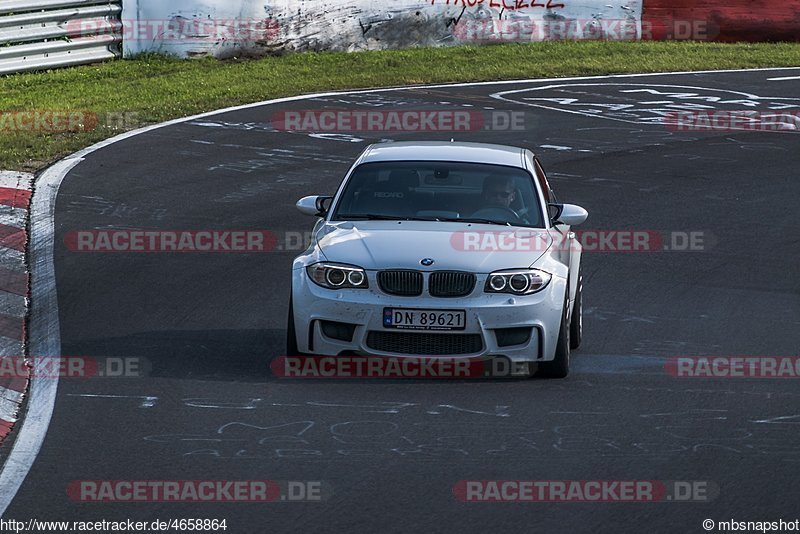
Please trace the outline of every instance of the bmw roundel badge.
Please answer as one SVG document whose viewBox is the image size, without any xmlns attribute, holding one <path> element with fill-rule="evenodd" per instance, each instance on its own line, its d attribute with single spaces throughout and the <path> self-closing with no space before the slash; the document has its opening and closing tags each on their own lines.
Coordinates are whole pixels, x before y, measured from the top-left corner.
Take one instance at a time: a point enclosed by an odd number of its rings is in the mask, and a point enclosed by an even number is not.
<svg viewBox="0 0 800 534">
<path fill-rule="evenodd" d="M 420 263 L 421 265 L 426 266 L 430 266 L 434 264 L 434 260 L 431 258 L 425 258 L 420 261 Z"/>
</svg>

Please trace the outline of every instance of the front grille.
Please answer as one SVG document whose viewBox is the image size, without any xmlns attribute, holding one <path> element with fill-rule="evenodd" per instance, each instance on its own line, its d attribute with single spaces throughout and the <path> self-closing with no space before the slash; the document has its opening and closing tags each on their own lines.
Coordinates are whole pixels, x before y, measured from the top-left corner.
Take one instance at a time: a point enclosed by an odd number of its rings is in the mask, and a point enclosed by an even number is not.
<svg viewBox="0 0 800 534">
<path fill-rule="evenodd" d="M 366 343 L 368 347 L 374 350 L 385 352 L 418 356 L 471 354 L 480 352 L 483 346 L 480 334 L 442 334 L 369 331 Z"/>
<path fill-rule="evenodd" d="M 417 271 L 399 270 L 390 270 L 388 271 L 380 271 L 378 274 L 378 283 L 382 291 L 388 294 L 403 296 L 418 296 L 422 294 L 423 280 L 422 273 Z"/>
<path fill-rule="evenodd" d="M 435 297 L 459 297 L 469 295 L 473 290 L 476 283 L 476 277 L 474 274 L 454 271 L 439 271 L 431 274 L 429 280 L 429 293 Z"/>
</svg>

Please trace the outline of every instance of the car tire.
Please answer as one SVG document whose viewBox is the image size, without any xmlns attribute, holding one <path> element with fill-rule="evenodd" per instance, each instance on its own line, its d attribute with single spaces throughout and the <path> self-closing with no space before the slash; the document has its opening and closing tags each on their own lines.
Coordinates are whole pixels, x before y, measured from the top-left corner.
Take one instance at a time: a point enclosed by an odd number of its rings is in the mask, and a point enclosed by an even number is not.
<svg viewBox="0 0 800 534">
<path fill-rule="evenodd" d="M 582 340 L 583 321 L 582 314 L 583 307 L 582 306 L 582 275 L 579 274 L 578 281 L 571 319 L 570 320 L 570 349 L 576 349 L 580 347 Z"/>
<path fill-rule="evenodd" d="M 301 355 L 298 349 L 297 342 L 293 311 L 293 298 L 290 296 L 288 317 L 287 322 L 286 354 L 286 356 L 297 356 Z"/>
<path fill-rule="evenodd" d="M 560 329 L 556 347 L 554 360 L 540 363 L 538 365 L 537 377 L 550 378 L 564 378 L 569 375 L 570 357 L 570 324 L 568 318 L 568 293 L 566 294 L 563 308 Z"/>
</svg>

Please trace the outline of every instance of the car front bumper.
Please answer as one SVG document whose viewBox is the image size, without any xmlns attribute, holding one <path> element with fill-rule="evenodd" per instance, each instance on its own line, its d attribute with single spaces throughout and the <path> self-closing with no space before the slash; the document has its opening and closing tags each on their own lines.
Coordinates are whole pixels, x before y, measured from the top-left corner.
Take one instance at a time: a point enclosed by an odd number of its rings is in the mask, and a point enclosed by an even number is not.
<svg viewBox="0 0 800 534">
<path fill-rule="evenodd" d="M 544 289 L 531 295 L 487 294 L 483 290 L 487 275 L 479 274 L 475 290 L 465 298 L 439 298 L 427 296 L 401 297 L 383 293 L 378 287 L 375 271 L 367 271 L 369 289 L 350 289 L 330 290 L 317 285 L 309 279 L 304 268 L 293 269 L 292 292 L 294 319 L 298 350 L 302 353 L 330 356 L 353 353 L 393 357 L 478 358 L 504 356 L 515 362 L 530 362 L 549 361 L 554 359 L 567 287 L 566 279 L 554 276 Z M 401 330 L 383 327 L 384 308 L 406 308 L 436 310 L 464 310 L 466 314 L 465 329 L 450 331 Z M 519 344 L 520 336 L 508 338 L 509 328 L 520 334 L 529 329 L 530 335 Z M 344 325 L 345 335 L 339 335 L 336 325 Z M 353 336 L 347 340 L 348 328 Z M 450 336 L 441 339 L 431 336 Z"/>
</svg>

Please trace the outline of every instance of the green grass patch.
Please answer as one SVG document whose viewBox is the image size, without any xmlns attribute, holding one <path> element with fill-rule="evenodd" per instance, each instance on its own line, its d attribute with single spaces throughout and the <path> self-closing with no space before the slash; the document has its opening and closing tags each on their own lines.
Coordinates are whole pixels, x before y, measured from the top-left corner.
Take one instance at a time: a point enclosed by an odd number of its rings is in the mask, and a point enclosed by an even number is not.
<svg viewBox="0 0 800 534">
<path fill-rule="evenodd" d="M 137 118 L 134 124 L 105 124 L 85 132 L 55 134 L 35 131 L 8 131 L 0 120 L 0 169 L 37 170 L 70 153 L 130 128 L 235 105 L 318 91 L 430 83 L 500 80 L 507 79 L 743 68 L 800 66 L 800 44 L 727 44 L 688 42 L 555 42 L 341 53 L 325 52 L 292 54 L 255 60 L 231 60 L 197 59 L 188 61 L 157 55 L 145 55 L 129 60 L 36 73 L 29 73 L 0 77 L 0 111 L 89 111 L 103 117 L 110 113 L 130 113 Z"/>
</svg>

